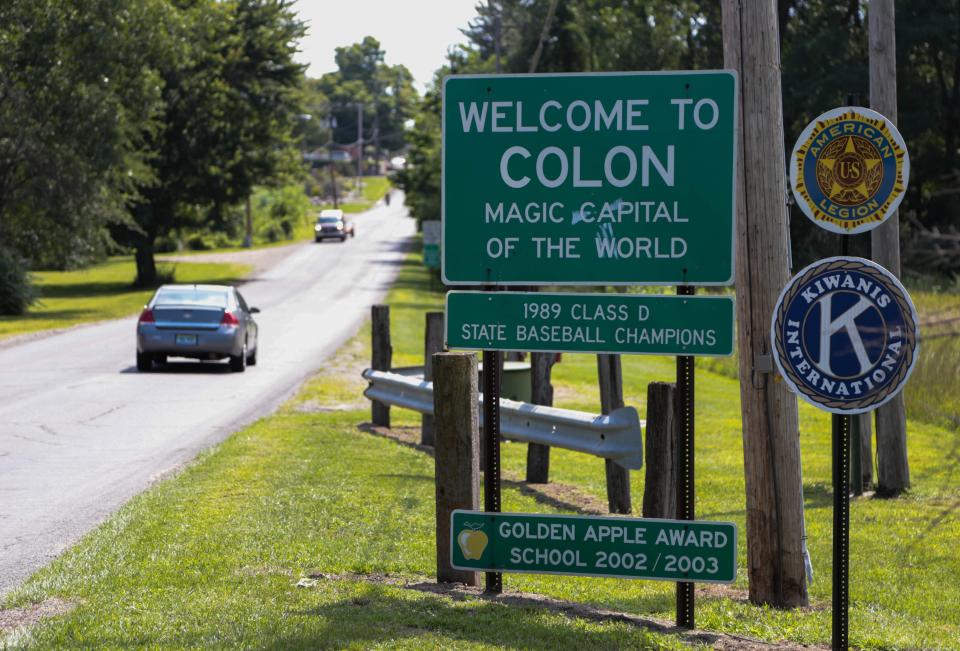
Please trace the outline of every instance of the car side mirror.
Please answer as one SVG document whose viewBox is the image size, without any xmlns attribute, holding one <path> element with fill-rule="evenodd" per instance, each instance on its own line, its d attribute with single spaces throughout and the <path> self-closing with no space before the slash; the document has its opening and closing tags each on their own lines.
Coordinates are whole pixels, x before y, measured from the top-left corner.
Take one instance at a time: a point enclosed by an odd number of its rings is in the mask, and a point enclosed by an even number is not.
<svg viewBox="0 0 960 651">
<path fill-rule="evenodd" d="M 261 310 L 257 307 L 251 307 L 250 309 L 250 313 L 252 314 L 256 314 L 261 312 Z"/>
</svg>

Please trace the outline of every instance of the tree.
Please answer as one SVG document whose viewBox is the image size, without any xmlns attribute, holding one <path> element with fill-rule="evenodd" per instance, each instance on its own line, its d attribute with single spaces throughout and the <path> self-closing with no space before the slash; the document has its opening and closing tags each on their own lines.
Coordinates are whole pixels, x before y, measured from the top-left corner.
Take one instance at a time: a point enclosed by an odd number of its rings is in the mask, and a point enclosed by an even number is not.
<svg viewBox="0 0 960 651">
<path fill-rule="evenodd" d="M 137 284 L 154 286 L 158 279 L 154 256 L 154 240 L 199 214 L 208 222 L 222 221 L 225 207 L 247 197 L 255 183 L 266 181 L 296 160 L 290 149 L 295 120 L 300 111 L 297 92 L 303 68 L 292 61 L 296 40 L 304 33 L 287 0 L 237 0 L 226 2 L 199 0 L 186 5 L 169 26 L 183 46 L 166 52 L 153 63 L 163 81 L 161 125 L 147 144 L 154 154 L 150 162 L 154 181 L 140 187 L 141 196 L 131 210 L 134 226 L 116 230 L 117 238 L 136 248 Z M 201 211 L 189 210 L 193 206 L 203 207 Z"/>
<path fill-rule="evenodd" d="M 332 139 L 339 144 L 355 143 L 358 138 L 358 106 L 363 116 L 363 140 L 373 144 L 378 161 L 383 151 L 400 151 L 406 144 L 405 122 L 411 117 L 419 100 L 418 94 L 414 88 L 412 75 L 404 65 L 389 65 L 384 62 L 385 54 L 376 38 L 368 36 L 359 43 L 336 48 L 335 59 L 338 71 L 322 75 L 317 87 L 329 100 L 329 110 L 336 122 Z"/>
<path fill-rule="evenodd" d="M 104 225 L 125 220 L 125 206 L 139 185 L 151 181 L 144 144 L 158 125 L 159 108 L 158 77 L 146 63 L 165 42 L 157 27 L 170 12 L 165 2 L 149 0 L 132 4 L 121 0 L 8 0 L 0 4 L 0 242 L 12 252 L 34 264 L 63 268 L 82 264 L 102 254 L 108 242 Z"/>
</svg>

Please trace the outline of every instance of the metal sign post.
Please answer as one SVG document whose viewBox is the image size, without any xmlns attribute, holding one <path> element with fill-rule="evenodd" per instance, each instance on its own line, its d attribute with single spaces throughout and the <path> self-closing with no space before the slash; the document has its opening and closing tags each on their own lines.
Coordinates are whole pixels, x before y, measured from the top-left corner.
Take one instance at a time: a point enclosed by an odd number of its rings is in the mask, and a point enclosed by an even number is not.
<svg viewBox="0 0 960 651">
<path fill-rule="evenodd" d="M 484 350 L 482 355 L 483 363 L 483 399 L 485 437 L 484 510 L 488 512 L 499 513 L 501 509 L 500 444 L 500 372 L 502 352 L 494 350 Z M 498 572 L 487 572 L 485 576 L 485 591 L 496 595 L 502 592 L 502 574 Z"/>
<path fill-rule="evenodd" d="M 833 440 L 832 444 L 833 452 L 832 474 L 834 495 L 833 514 L 833 575 L 832 598 L 832 649 L 845 651 L 848 647 L 849 597 L 849 543 L 850 521 L 849 481 L 850 477 L 850 415 L 833 414 L 832 418 Z"/>
<path fill-rule="evenodd" d="M 694 400 L 695 372 L 694 356 L 678 356 L 676 360 L 678 407 L 677 476 L 677 519 L 682 520 L 694 520 L 695 475 L 694 468 L 694 425 L 695 421 Z M 695 601 L 694 582 L 678 582 L 676 586 L 676 622 L 678 626 L 690 629 L 695 628 Z M 676 290 L 679 296 L 694 296 L 695 289 L 691 286 L 681 286 Z"/>
</svg>

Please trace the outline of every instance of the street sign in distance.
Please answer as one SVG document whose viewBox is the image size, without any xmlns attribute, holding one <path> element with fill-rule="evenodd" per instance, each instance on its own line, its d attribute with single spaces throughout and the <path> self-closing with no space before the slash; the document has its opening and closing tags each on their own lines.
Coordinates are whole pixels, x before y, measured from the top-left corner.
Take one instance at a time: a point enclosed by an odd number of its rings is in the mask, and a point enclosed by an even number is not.
<svg viewBox="0 0 960 651">
<path fill-rule="evenodd" d="M 584 285 L 730 285 L 733 281 L 736 145 L 736 74 L 731 71 L 451 76 L 444 80 L 442 173 L 443 277 L 446 284 L 526 285 L 539 284 Z"/>
<path fill-rule="evenodd" d="M 423 261 L 425 266 L 429 268 L 440 268 L 440 260 L 441 224 L 439 220 L 427 220 L 422 222 L 423 254 Z"/>
<path fill-rule="evenodd" d="M 881 224 L 896 211 L 904 196 L 909 179 L 909 158 L 905 141 L 894 124 L 877 112 L 861 107 L 841 107 L 822 113 L 806 127 L 796 142 L 790 161 L 790 181 L 797 204 L 808 218 L 823 229 L 842 234 L 855 234 L 871 230 Z"/>
<path fill-rule="evenodd" d="M 777 367 L 791 389 L 808 402 L 831 413 L 852 414 L 870 411 L 892 399 L 905 386 L 919 355 L 919 330 L 917 313 L 908 293 L 892 273 L 874 262 L 857 257 L 832 257 L 815 262 L 800 271 L 781 292 L 772 317 L 771 342 Z"/>
<path fill-rule="evenodd" d="M 648 354 L 665 355 L 728 356 L 733 354 L 734 324 L 734 298 L 727 296 L 677 296 L 643 295 L 452 291 L 447 294 L 445 327 L 447 345 L 449 349 Z"/>
<path fill-rule="evenodd" d="M 456 510 L 451 514 L 451 564 L 455 569 L 486 571 L 555 574 L 716 583 L 730 583 L 736 579 L 736 525 L 730 522 L 695 521 L 488 512 Z"/>
</svg>

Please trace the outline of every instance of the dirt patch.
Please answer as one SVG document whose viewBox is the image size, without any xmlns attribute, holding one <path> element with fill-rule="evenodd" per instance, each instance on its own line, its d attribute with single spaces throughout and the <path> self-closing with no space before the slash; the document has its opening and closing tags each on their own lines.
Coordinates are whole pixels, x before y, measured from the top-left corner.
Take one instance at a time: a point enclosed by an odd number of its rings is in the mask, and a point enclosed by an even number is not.
<svg viewBox="0 0 960 651">
<path fill-rule="evenodd" d="M 310 400 L 297 404 L 292 410 L 302 413 L 323 413 L 349 411 L 354 411 L 368 408 L 369 402 L 326 404 L 317 400 Z"/>
<path fill-rule="evenodd" d="M 555 599 L 539 594 L 521 592 L 507 588 L 499 595 L 486 594 L 481 587 L 471 587 L 459 584 L 439 584 L 429 577 L 400 577 L 383 574 L 364 575 L 352 573 L 335 574 L 316 572 L 304 577 L 315 583 L 322 581 L 351 581 L 393 586 L 437 595 L 459 601 L 480 600 L 515 606 L 545 610 L 568 617 L 603 623 L 617 622 L 658 633 L 678 636 L 684 643 L 705 645 L 718 651 L 822 651 L 830 647 L 822 645 L 804 645 L 788 642 L 769 643 L 742 636 L 701 630 L 689 630 L 678 628 L 671 622 L 661 619 L 599 608 L 583 604 Z"/>
<path fill-rule="evenodd" d="M 62 615 L 71 611 L 76 607 L 76 603 L 57 598 L 48 598 L 42 602 L 25 607 L 9 609 L 0 609 L 0 632 L 7 633 L 19 628 L 23 628 L 31 626 L 43 619 Z"/>
</svg>

